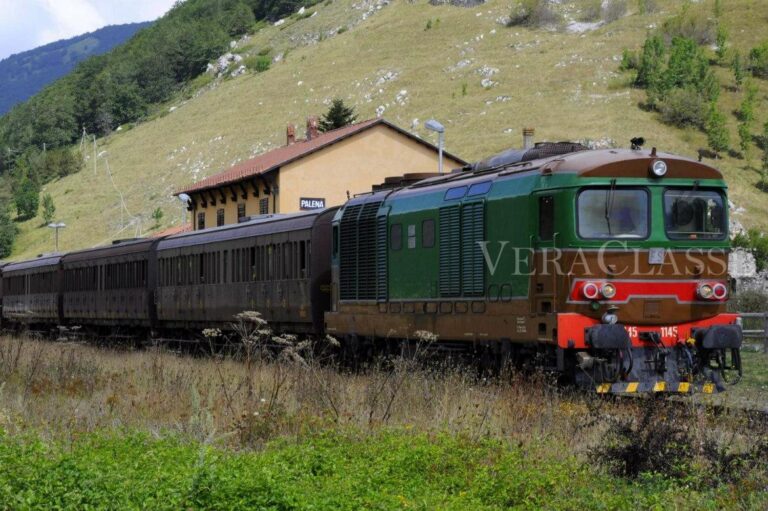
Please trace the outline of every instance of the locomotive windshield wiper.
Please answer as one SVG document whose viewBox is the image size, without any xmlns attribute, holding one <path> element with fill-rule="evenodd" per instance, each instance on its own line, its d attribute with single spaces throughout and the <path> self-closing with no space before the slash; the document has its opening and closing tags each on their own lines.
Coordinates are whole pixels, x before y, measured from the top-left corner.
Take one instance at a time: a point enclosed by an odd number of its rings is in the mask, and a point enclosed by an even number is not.
<svg viewBox="0 0 768 511">
<path fill-rule="evenodd" d="M 606 221 L 609 237 L 612 233 L 610 215 L 612 208 L 614 196 L 616 181 L 615 179 L 611 179 L 611 186 L 607 192 L 605 204 L 605 212 L 604 214 Z"/>
</svg>

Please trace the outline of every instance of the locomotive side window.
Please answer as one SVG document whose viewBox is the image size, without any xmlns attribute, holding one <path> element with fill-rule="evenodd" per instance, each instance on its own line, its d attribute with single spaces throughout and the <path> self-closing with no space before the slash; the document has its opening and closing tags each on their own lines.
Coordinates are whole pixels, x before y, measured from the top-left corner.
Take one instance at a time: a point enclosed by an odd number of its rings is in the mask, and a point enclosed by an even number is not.
<svg viewBox="0 0 768 511">
<path fill-rule="evenodd" d="M 392 224 L 390 231 L 390 246 L 391 250 L 396 251 L 402 249 L 402 224 Z"/>
<path fill-rule="evenodd" d="M 551 195 L 539 196 L 539 239 L 543 241 L 549 241 L 553 239 L 554 235 L 554 199 Z"/>
<path fill-rule="evenodd" d="M 667 190 L 664 194 L 664 211 L 666 232 L 670 239 L 723 239 L 727 231 L 723 197 L 719 192 L 708 190 Z"/>
<path fill-rule="evenodd" d="M 435 221 L 432 219 L 422 221 L 422 248 L 430 248 L 434 247 L 435 243 Z"/>
<path fill-rule="evenodd" d="M 444 198 L 444 200 L 455 200 L 463 198 L 467 193 L 468 188 L 465 185 L 460 187 L 452 188 L 446 191 Z"/>
<path fill-rule="evenodd" d="M 476 183 L 470 186 L 467 196 L 470 197 L 486 194 L 491 189 L 492 185 L 492 181 L 486 181 L 484 182 Z"/>
<path fill-rule="evenodd" d="M 580 237 L 588 239 L 645 239 L 649 233 L 649 195 L 645 189 L 609 188 L 588 188 L 579 193 L 577 201 L 578 233 Z"/>
</svg>

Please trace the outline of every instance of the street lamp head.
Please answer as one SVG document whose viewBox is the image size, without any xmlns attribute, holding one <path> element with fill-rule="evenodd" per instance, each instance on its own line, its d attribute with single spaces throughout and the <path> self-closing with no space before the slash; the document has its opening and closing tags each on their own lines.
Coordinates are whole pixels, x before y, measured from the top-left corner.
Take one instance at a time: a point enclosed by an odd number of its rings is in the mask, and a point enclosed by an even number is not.
<svg viewBox="0 0 768 511">
<path fill-rule="evenodd" d="M 191 201 L 191 197 L 188 194 L 184 193 L 179 193 L 178 196 L 179 200 L 185 203 L 189 203 Z"/>
<path fill-rule="evenodd" d="M 443 133 L 445 132 L 445 128 L 441 123 L 436 120 L 432 119 L 431 119 L 425 122 L 425 128 L 431 131 L 433 131 L 439 133 Z"/>
<path fill-rule="evenodd" d="M 47 227 L 55 229 L 65 228 L 66 226 L 67 225 L 61 222 L 57 222 L 59 223 L 54 223 L 48 224 L 48 226 Z"/>
</svg>

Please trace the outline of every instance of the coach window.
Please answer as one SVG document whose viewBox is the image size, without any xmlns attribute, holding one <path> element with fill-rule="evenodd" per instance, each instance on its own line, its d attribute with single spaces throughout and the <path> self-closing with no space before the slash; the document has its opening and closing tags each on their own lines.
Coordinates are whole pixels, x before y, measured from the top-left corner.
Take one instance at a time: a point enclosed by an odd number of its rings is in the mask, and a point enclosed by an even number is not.
<svg viewBox="0 0 768 511">
<path fill-rule="evenodd" d="M 392 224 L 390 232 L 390 246 L 391 250 L 396 251 L 402 248 L 402 224 Z"/>
<path fill-rule="evenodd" d="M 554 199 L 551 195 L 539 196 L 539 239 L 543 241 L 548 241 L 553 239 L 554 233 Z"/>
<path fill-rule="evenodd" d="M 307 261 L 306 246 L 306 241 L 301 240 L 300 245 L 300 261 L 299 265 L 300 269 L 300 278 L 306 278 L 307 276 L 306 259 Z"/>
<path fill-rule="evenodd" d="M 422 221 L 422 248 L 430 248 L 434 247 L 435 243 L 435 221 L 431 219 Z"/>
<path fill-rule="evenodd" d="M 197 216 L 197 229 L 200 230 L 205 229 L 205 214 L 204 212 L 200 212 Z"/>
</svg>

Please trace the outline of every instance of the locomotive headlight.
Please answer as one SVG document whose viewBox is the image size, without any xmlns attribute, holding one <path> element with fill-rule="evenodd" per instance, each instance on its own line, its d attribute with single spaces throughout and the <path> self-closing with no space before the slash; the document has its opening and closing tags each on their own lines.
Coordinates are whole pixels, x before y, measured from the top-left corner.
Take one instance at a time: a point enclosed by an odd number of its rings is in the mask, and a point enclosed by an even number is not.
<svg viewBox="0 0 768 511">
<path fill-rule="evenodd" d="M 698 291 L 699 296 L 704 299 L 708 300 L 712 299 L 714 293 L 713 292 L 713 287 L 708 284 L 703 284 L 699 286 Z"/>
<path fill-rule="evenodd" d="M 585 297 L 590 300 L 594 300 L 598 298 L 600 291 L 598 285 L 592 282 L 587 282 L 582 289 L 582 291 Z"/>
<path fill-rule="evenodd" d="M 667 166 L 665 162 L 661 160 L 655 160 L 651 166 L 651 173 L 656 177 L 663 177 L 667 172 Z"/>
<path fill-rule="evenodd" d="M 601 288 L 601 292 L 604 297 L 608 299 L 612 299 L 616 294 L 616 289 L 614 285 L 610 283 L 604 283 Z"/>
<path fill-rule="evenodd" d="M 721 283 L 716 283 L 712 288 L 712 295 L 714 299 L 718 300 L 722 300 L 726 298 L 728 293 L 727 287 Z"/>
</svg>

